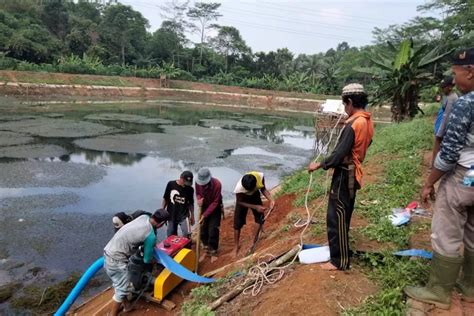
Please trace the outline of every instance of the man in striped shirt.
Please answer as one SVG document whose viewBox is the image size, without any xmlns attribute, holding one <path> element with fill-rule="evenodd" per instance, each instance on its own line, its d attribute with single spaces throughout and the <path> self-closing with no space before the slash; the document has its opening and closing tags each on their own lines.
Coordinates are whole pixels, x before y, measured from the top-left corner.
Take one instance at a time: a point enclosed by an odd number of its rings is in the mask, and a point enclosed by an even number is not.
<svg viewBox="0 0 474 316">
<path fill-rule="evenodd" d="M 152 216 L 142 215 L 120 228 L 109 242 L 104 249 L 104 257 L 105 261 L 104 266 L 107 274 L 112 281 L 112 285 L 114 289 L 112 312 L 112 316 L 118 315 L 122 304 L 126 312 L 129 308 L 130 304 L 128 300 L 129 288 L 129 281 L 128 266 L 129 258 L 138 250 L 139 246 L 143 245 L 143 260 L 146 265 L 152 263 L 155 244 L 156 244 L 156 237 L 155 230 L 161 227 L 169 219 L 169 215 L 164 209 L 158 209 Z"/>
</svg>

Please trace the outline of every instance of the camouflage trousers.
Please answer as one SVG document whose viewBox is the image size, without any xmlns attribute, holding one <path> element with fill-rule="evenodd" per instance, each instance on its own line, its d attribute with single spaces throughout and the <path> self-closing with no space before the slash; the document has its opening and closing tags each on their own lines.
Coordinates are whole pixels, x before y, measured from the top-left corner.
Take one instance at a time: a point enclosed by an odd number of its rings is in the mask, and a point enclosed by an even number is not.
<svg viewBox="0 0 474 316">
<path fill-rule="evenodd" d="M 454 170 L 443 176 L 438 189 L 432 222 L 432 229 L 431 240 L 433 250 L 442 255 L 450 257 L 456 257 L 460 255 L 462 246 L 474 252 L 474 187 L 468 187 L 463 185 L 462 180 L 465 173 L 468 169 L 461 166 L 457 165 Z"/>
</svg>

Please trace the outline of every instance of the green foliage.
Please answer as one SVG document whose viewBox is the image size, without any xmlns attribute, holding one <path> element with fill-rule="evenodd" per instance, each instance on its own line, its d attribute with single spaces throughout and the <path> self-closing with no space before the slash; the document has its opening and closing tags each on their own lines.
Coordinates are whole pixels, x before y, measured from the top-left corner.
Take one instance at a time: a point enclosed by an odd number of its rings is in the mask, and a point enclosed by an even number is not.
<svg viewBox="0 0 474 316">
<path fill-rule="evenodd" d="M 228 71 L 229 62 L 230 57 L 234 59 L 242 55 L 251 53 L 251 49 L 247 46 L 245 42 L 241 36 L 239 30 L 234 27 L 230 26 L 219 26 L 218 29 L 218 33 L 216 37 L 211 40 L 211 45 L 219 52 L 225 56 L 225 71 Z"/>
<path fill-rule="evenodd" d="M 420 88 L 429 84 L 433 77 L 431 73 L 427 71 L 427 68 L 439 61 L 451 52 L 443 50 L 438 47 L 432 48 L 427 44 L 416 47 L 412 39 L 407 40 L 403 40 L 397 48 L 390 42 L 381 49 L 372 51 L 368 56 L 376 68 L 358 68 L 359 71 L 372 74 L 377 80 L 376 88 L 372 102 L 381 106 L 384 102 L 391 101 L 392 120 L 399 122 L 405 119 L 415 117 L 419 110 L 418 101 Z"/>
<path fill-rule="evenodd" d="M 183 305 L 182 309 L 182 313 L 186 316 L 192 316 L 196 315 L 203 316 L 211 316 L 216 314 L 207 307 L 207 304 L 218 297 L 218 295 L 216 287 L 212 285 L 204 285 L 191 290 L 191 299 L 186 301 Z"/>
<path fill-rule="evenodd" d="M 308 186 L 310 177 L 309 173 L 305 170 L 301 170 L 284 179 L 282 183 L 281 189 L 277 195 L 296 193 L 296 198 L 294 202 L 294 206 L 304 206 L 305 196 Z M 309 203 L 316 198 L 322 196 L 325 192 L 325 188 L 324 186 L 325 182 L 325 178 L 324 173 L 320 172 L 315 172 L 313 175 L 313 179 L 308 198 Z"/>
<path fill-rule="evenodd" d="M 361 229 L 362 233 L 372 240 L 376 240 L 380 242 L 390 242 L 400 247 L 404 247 L 408 244 L 409 234 L 407 228 L 403 227 L 394 227 L 389 220 L 385 218 L 381 218 L 378 222 L 372 223 L 367 226 Z"/>
<path fill-rule="evenodd" d="M 146 34 L 146 28 L 149 22 L 144 18 L 140 12 L 133 10 L 131 6 L 127 6 L 119 3 L 114 5 L 106 6 L 104 10 L 101 22 L 99 26 L 100 38 L 100 42 L 106 49 L 106 54 L 103 56 L 108 60 L 115 63 L 120 63 L 124 66 L 126 63 L 130 63 L 138 56 L 139 52 L 145 47 Z"/>
<path fill-rule="evenodd" d="M 311 235 L 314 237 L 318 237 L 322 235 L 326 230 L 325 222 L 319 221 L 316 223 L 311 224 L 310 229 Z"/>
<path fill-rule="evenodd" d="M 366 185 L 358 195 L 356 208 L 358 213 L 369 220 L 369 225 L 359 230 L 370 239 L 393 244 L 398 248 L 406 248 L 410 236 L 416 232 L 420 227 L 413 223 L 403 227 L 394 227 L 386 217 L 391 213 L 391 208 L 397 208 L 402 207 L 412 200 L 417 194 L 420 186 L 418 181 L 421 176 L 420 169 L 422 158 L 419 153 L 424 149 L 428 149 L 432 141 L 432 124 L 428 118 L 417 118 L 411 121 L 377 128 L 373 144 L 369 149 L 370 159 L 379 159 L 384 169 L 384 179 L 379 182 Z M 363 314 L 374 315 L 400 315 L 405 314 L 405 304 L 402 290 L 405 285 L 417 283 L 426 278 L 429 266 L 425 260 L 412 260 L 408 258 L 398 258 L 387 252 L 381 255 L 375 254 L 366 254 L 362 263 L 368 268 L 366 273 L 381 286 L 381 291 L 375 295 L 370 297 L 360 307 L 345 312 L 345 315 L 358 315 Z"/>
<path fill-rule="evenodd" d="M 24 287 L 21 291 L 21 295 L 16 295 L 11 302 L 11 306 L 16 310 L 20 311 L 29 310 L 35 314 L 49 314 L 56 310 L 65 299 L 79 279 L 79 274 L 74 273 L 65 280 L 48 286 L 39 286 L 34 284 Z"/>
<path fill-rule="evenodd" d="M 415 120 L 401 124 L 393 124 L 381 126 L 377 126 L 374 139 L 368 151 L 368 155 L 382 154 L 393 155 L 397 154 L 401 156 L 409 156 L 418 153 L 421 149 L 430 149 L 432 138 L 432 121 L 425 119 L 415 119 Z"/>
<path fill-rule="evenodd" d="M 349 46 L 347 42 L 339 43 L 336 48 L 323 53 L 294 55 L 288 48 L 279 48 L 274 51 L 253 53 L 238 30 L 230 26 L 218 26 L 214 24 L 222 15 L 219 11 L 221 3 L 196 2 L 190 7 L 187 0 L 170 1 L 160 7 L 163 21 L 159 29 L 152 33 L 147 32 L 148 22 L 139 12 L 128 6 L 112 1 L 44 1 L 24 0 L 0 2 L 0 69 L 9 69 L 39 71 L 62 71 L 72 73 L 132 76 L 156 78 L 165 72 L 169 78 L 192 80 L 254 88 L 339 95 L 343 85 L 352 82 L 360 82 L 381 102 L 390 101 L 394 103 L 394 119 L 399 120 L 405 117 L 414 117 L 418 109 L 416 100 L 419 95 L 425 101 L 432 100 L 433 86 L 449 69 L 448 63 L 428 53 L 435 50 L 446 52 L 453 48 L 470 45 L 474 39 L 473 10 L 469 10 L 469 1 L 431 0 L 419 8 L 424 14 L 403 25 L 393 25 L 384 30 L 376 28 L 374 35 L 377 44 L 359 48 Z M 199 43 L 191 43 L 185 35 L 193 30 L 200 35 Z M 210 29 L 218 29 L 217 36 L 207 38 Z M 367 52 L 380 50 L 375 57 L 370 61 Z M 415 45 L 408 44 L 406 38 L 414 38 Z M 383 70 L 368 67 L 373 64 L 379 65 Z M 438 10 L 445 12 L 441 20 L 438 16 Z M 167 65 L 173 65 L 174 69 L 169 74 Z M 401 42 L 402 48 L 390 53 Z M 387 39 L 394 44 L 385 47 Z M 435 17 L 429 16 L 434 11 Z M 394 86 L 395 81 L 401 83 Z"/>
<path fill-rule="evenodd" d="M 381 286 L 382 290 L 375 295 L 368 297 L 362 305 L 354 309 L 345 311 L 344 315 L 405 315 L 405 304 L 402 289 L 407 285 L 419 283 L 427 278 L 429 266 L 425 259 L 419 259 L 413 260 L 409 258 L 402 258 L 396 257 L 388 253 L 384 253 L 383 256 L 367 254 L 363 259 L 365 264 L 366 270 L 370 278 L 377 282 Z"/>
<path fill-rule="evenodd" d="M 440 104 L 438 103 L 428 103 L 423 109 L 424 115 L 428 117 L 432 117 L 436 116 L 439 110 L 440 106 Z"/>
<path fill-rule="evenodd" d="M 386 242 L 392 242 L 401 247 L 406 246 L 409 237 L 414 231 L 408 227 L 394 227 L 385 217 L 390 214 L 391 209 L 404 206 L 416 196 L 419 186 L 418 179 L 421 175 L 420 170 L 423 158 L 418 154 L 421 150 L 430 148 L 432 140 L 432 125 L 428 119 L 421 118 L 401 124 L 394 124 L 377 128 L 372 146 L 369 149 L 368 156 L 372 157 L 377 154 L 384 168 L 384 180 L 380 182 L 366 185 L 358 195 L 358 201 L 370 201 L 356 205 L 359 212 L 370 221 L 369 225 L 361 230 L 370 239 Z"/>
</svg>

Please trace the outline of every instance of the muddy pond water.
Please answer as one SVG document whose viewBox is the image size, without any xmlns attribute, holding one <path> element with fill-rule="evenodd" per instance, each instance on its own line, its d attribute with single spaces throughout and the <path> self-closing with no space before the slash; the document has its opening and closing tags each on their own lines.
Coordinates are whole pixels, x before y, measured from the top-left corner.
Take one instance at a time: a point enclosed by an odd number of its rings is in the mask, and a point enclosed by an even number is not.
<svg viewBox="0 0 474 316">
<path fill-rule="evenodd" d="M 74 271 L 81 271 L 102 254 L 102 249 L 113 233 L 111 218 L 114 213 L 121 211 L 130 212 L 138 209 L 153 211 L 161 205 L 162 196 L 167 182 L 178 178 L 182 170 L 190 170 L 195 174 L 200 167 L 209 167 L 213 175 L 222 181 L 225 204 L 231 205 L 233 197 L 232 191 L 238 179 L 247 171 L 259 170 L 265 173 L 268 188 L 276 185 L 284 176 L 306 164 L 312 155 L 314 144 L 313 118 L 309 115 L 295 115 L 289 116 L 261 113 L 209 110 L 171 105 L 132 110 L 123 106 L 114 111 L 114 107 L 96 108 L 81 108 L 75 111 L 28 113 L 0 113 L 0 269 L 0 286 L 19 279 L 27 283 L 34 269 L 36 278 L 44 276 L 44 280 L 61 277 Z M 158 233 L 163 237 L 164 229 Z"/>
</svg>

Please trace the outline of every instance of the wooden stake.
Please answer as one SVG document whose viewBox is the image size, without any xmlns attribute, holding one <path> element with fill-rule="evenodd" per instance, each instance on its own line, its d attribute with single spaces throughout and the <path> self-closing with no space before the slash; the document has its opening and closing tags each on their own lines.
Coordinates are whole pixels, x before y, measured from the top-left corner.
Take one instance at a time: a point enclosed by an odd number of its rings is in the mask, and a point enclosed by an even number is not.
<svg viewBox="0 0 474 316">
<path fill-rule="evenodd" d="M 201 222 L 200 224 L 202 213 L 202 205 L 198 210 L 198 221 L 196 243 L 196 256 L 195 269 L 195 273 L 198 274 L 199 261 L 200 255 L 200 244 Z"/>
<path fill-rule="evenodd" d="M 143 295 L 146 301 L 149 302 L 153 303 L 164 309 L 168 311 L 172 311 L 176 306 L 176 304 L 170 300 L 164 299 L 161 301 L 153 297 L 154 296 L 150 293 L 147 293 Z"/>
</svg>

